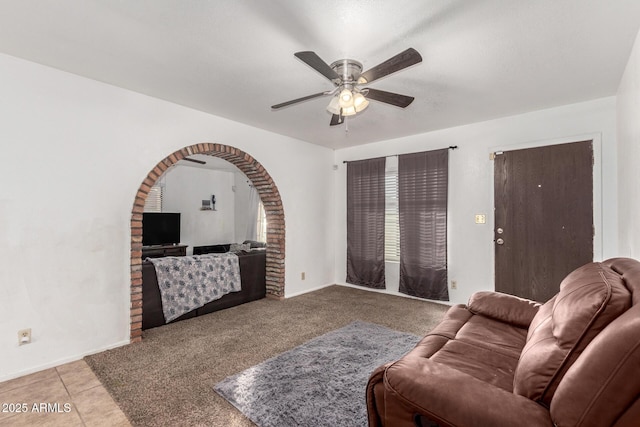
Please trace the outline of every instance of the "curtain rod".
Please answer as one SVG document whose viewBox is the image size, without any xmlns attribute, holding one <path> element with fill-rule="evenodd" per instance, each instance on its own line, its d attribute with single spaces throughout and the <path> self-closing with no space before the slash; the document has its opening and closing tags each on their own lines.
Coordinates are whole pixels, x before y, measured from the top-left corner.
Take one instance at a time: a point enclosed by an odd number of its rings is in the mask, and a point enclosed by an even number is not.
<svg viewBox="0 0 640 427">
<path fill-rule="evenodd" d="M 400 156 L 405 154 L 395 154 L 394 155 L 382 156 L 376 158 Z M 458 149 L 458 148 L 457 144 L 456 146 L 449 146 L 448 149 L 453 150 Z M 359 161 L 361 160 L 356 160 L 346 161 L 347 160 L 343 161 L 343 164 L 349 163 L 350 162 Z M 368 159 L 360 159 L 363 160 L 368 160 L 375 159 L 375 158 L 372 158 Z M 407 154 L 415 154 L 419 152 L 415 152 L 413 153 L 404 153 Z M 429 151 L 438 151 L 436 150 L 426 150 Z"/>
</svg>

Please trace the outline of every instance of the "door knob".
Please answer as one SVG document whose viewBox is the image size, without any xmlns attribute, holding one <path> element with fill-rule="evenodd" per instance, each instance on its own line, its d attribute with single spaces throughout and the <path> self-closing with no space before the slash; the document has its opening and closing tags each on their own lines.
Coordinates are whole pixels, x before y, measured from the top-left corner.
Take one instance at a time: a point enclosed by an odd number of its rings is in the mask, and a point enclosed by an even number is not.
<svg viewBox="0 0 640 427">
<path fill-rule="evenodd" d="M 498 238 L 496 241 L 496 242 L 498 245 L 502 245 L 504 244 L 504 240 L 502 238 Z"/>
</svg>

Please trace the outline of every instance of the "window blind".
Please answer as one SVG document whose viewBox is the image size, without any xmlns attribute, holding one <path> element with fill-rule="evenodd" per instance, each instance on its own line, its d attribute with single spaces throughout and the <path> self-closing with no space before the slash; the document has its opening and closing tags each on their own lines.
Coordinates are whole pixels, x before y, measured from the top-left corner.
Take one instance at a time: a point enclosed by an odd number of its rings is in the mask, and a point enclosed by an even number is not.
<svg viewBox="0 0 640 427">
<path fill-rule="evenodd" d="M 400 238 L 399 225 L 398 202 L 398 181 L 397 156 L 387 157 L 385 172 L 385 261 L 398 262 L 400 259 Z"/>
<path fill-rule="evenodd" d="M 164 186 L 158 185 L 154 185 L 150 190 L 145 201 L 144 212 L 162 212 L 163 187 Z"/>
</svg>

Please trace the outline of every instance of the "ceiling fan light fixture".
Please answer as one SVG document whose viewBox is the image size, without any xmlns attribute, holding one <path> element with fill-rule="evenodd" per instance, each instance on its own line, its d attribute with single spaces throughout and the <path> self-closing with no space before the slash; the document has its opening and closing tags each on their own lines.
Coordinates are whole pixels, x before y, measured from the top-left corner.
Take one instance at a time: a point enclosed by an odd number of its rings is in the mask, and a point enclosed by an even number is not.
<svg viewBox="0 0 640 427">
<path fill-rule="evenodd" d="M 328 111 L 333 114 L 338 115 L 340 114 L 340 110 L 339 97 L 337 96 L 333 96 L 327 108 Z"/>
<path fill-rule="evenodd" d="M 356 114 L 357 112 L 355 106 L 352 105 L 352 106 L 344 108 L 341 109 L 341 115 L 346 117 L 347 116 L 352 116 Z"/>
<path fill-rule="evenodd" d="M 367 108 L 369 104 L 369 101 L 360 93 L 355 93 L 354 97 L 353 98 L 353 104 L 356 112 L 360 112 Z"/>
<path fill-rule="evenodd" d="M 339 102 L 340 106 L 344 109 L 345 108 L 352 107 L 354 102 L 354 97 L 352 93 L 349 89 L 345 88 L 340 93 L 339 98 Z"/>
</svg>

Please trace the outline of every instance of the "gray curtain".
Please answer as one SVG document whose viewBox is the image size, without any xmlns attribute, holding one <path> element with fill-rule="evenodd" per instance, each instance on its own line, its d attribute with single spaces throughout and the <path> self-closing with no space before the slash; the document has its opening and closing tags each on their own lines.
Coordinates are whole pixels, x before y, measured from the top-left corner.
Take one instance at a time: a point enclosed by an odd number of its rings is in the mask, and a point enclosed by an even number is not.
<svg viewBox="0 0 640 427">
<path fill-rule="evenodd" d="M 447 256 L 447 203 L 448 181 L 448 149 L 439 150 L 398 156 L 398 169 L 399 224 L 400 232 L 400 292 L 413 296 L 430 299 L 448 301 Z"/>
<path fill-rule="evenodd" d="M 379 289 L 385 289 L 384 232 L 385 206 L 385 158 L 372 159 L 352 162 L 347 163 L 347 276 L 345 280 L 349 283 Z"/>
</svg>

